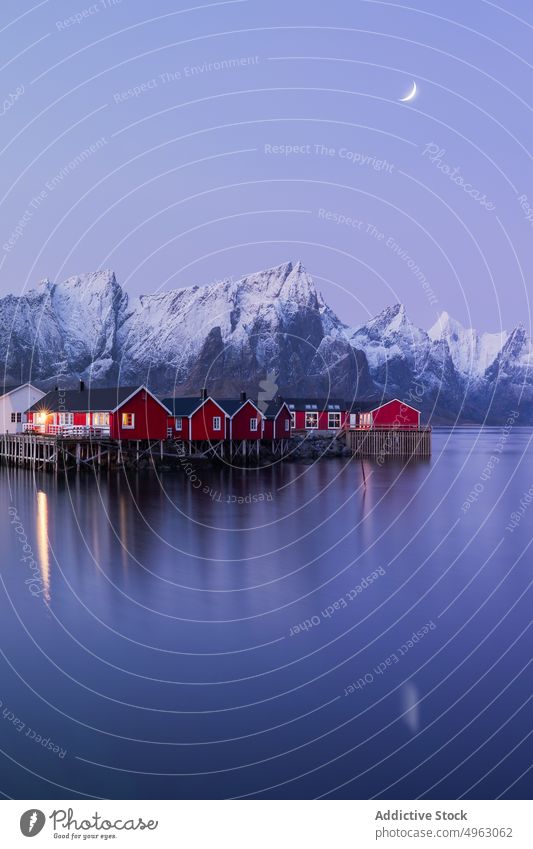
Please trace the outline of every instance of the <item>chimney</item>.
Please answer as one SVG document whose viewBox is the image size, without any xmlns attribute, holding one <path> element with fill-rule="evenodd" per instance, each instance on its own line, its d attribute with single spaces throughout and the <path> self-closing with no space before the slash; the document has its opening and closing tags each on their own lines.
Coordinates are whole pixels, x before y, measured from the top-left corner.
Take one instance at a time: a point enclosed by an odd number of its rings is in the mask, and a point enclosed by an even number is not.
<svg viewBox="0 0 533 849">
<path fill-rule="evenodd" d="M 201 400 L 206 400 L 208 396 L 206 387 L 203 387 L 201 393 Z"/>
<path fill-rule="evenodd" d="M 79 385 L 79 391 L 82 392 L 85 390 L 85 384 L 83 380 L 80 380 Z"/>
<path fill-rule="evenodd" d="M 240 399 L 241 403 L 243 403 L 247 400 L 247 396 L 245 391 L 241 391 L 240 394 Z"/>
</svg>

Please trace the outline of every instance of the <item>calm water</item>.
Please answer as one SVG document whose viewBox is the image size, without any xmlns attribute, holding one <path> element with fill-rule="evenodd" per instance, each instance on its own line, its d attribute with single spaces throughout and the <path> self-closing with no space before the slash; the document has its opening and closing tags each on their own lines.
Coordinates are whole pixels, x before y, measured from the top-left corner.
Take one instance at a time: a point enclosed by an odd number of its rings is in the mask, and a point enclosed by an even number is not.
<svg viewBox="0 0 533 849">
<path fill-rule="evenodd" d="M 0 611 L 1 791 L 12 798 L 129 797 L 389 798 L 530 797 L 533 783 L 531 646 L 533 503 L 533 432 L 516 428 L 509 435 L 498 429 L 434 433 L 433 459 L 408 463 L 365 464 L 367 484 L 363 489 L 360 463 L 333 460 L 244 472 L 200 468 L 191 483 L 183 470 L 129 477 L 85 474 L 65 480 L 21 470 L 0 468 L 1 607 Z"/>
</svg>

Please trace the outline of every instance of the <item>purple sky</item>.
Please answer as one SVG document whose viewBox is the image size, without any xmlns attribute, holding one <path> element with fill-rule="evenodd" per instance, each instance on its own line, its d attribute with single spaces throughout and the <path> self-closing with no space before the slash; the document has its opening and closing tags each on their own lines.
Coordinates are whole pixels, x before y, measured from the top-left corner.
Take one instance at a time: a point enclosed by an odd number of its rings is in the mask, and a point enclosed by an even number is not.
<svg viewBox="0 0 533 849">
<path fill-rule="evenodd" d="M 533 209 L 531 124 L 533 10 L 527 0 L 448 2 L 413 0 L 409 5 L 371 0 L 320 3 L 252 0 L 198 5 L 172 0 L 44 0 L 3 0 L 0 16 L 2 48 L 0 293 L 19 293 L 46 276 L 55 279 L 110 266 L 120 281 L 133 295 L 235 277 L 292 259 L 301 259 L 334 309 L 349 323 L 358 323 L 399 299 L 415 322 L 427 328 L 444 309 L 466 324 L 491 331 L 521 322 L 531 329 L 527 287 L 532 271 Z M 409 105 L 398 102 L 416 80 L 420 93 Z"/>
</svg>

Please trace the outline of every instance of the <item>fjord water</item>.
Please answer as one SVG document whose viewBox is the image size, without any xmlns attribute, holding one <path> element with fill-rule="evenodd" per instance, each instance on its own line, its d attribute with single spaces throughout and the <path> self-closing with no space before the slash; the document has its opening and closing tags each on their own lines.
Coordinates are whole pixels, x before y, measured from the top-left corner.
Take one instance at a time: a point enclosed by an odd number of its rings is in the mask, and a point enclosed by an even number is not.
<svg viewBox="0 0 533 849">
<path fill-rule="evenodd" d="M 13 798 L 315 798 L 529 798 L 533 782 L 532 757 L 531 599 L 533 519 L 533 449 L 530 429 L 435 430 L 430 460 L 365 462 L 366 488 L 358 460 L 326 460 L 309 464 L 286 462 L 261 471 L 203 467 L 154 473 L 54 475 L 4 467 L 0 468 L 1 564 L 0 639 L 0 791 Z"/>
</svg>

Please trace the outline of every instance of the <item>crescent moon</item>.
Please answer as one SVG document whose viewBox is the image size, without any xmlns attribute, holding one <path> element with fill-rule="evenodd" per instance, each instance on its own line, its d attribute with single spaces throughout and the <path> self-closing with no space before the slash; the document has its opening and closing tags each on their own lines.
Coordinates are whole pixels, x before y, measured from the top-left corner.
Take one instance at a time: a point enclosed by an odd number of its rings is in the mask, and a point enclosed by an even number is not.
<svg viewBox="0 0 533 849">
<path fill-rule="evenodd" d="M 407 95 L 402 98 L 400 98 L 400 102 L 408 102 L 412 100 L 415 96 L 417 92 L 417 87 L 416 82 L 413 82 L 413 85 L 411 90 Z"/>
</svg>

